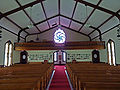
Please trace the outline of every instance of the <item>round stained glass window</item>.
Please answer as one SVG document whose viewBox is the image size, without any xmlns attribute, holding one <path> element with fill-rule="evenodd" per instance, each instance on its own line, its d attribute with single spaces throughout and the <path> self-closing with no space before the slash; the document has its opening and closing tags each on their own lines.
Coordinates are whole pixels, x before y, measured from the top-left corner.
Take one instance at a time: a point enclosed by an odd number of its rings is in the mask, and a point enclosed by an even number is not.
<svg viewBox="0 0 120 90">
<path fill-rule="evenodd" d="M 60 29 L 56 30 L 56 32 L 54 34 L 54 39 L 55 43 L 64 43 L 66 38 L 64 31 L 59 28 Z"/>
</svg>

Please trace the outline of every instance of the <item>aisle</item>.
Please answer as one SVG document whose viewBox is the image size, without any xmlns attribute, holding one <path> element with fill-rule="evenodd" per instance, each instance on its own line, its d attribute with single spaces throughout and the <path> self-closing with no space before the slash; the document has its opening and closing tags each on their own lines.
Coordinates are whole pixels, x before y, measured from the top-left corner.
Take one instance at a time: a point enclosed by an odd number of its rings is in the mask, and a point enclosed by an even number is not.
<svg viewBox="0 0 120 90">
<path fill-rule="evenodd" d="M 55 71 L 52 81 L 50 85 L 49 90 L 71 90 L 70 87 L 67 77 L 65 71 L 65 66 L 55 65 L 57 66 L 53 66 L 55 67 Z"/>
</svg>

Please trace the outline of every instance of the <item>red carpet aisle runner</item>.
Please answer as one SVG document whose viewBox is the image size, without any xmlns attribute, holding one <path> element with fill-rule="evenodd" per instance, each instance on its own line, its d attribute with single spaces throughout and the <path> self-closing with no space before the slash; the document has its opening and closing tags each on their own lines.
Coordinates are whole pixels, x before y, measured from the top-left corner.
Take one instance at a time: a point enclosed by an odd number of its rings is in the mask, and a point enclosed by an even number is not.
<svg viewBox="0 0 120 90">
<path fill-rule="evenodd" d="M 71 90 L 68 80 L 66 75 L 65 71 L 64 67 L 65 69 L 65 66 L 61 66 L 57 65 L 55 66 L 53 67 L 55 67 L 55 71 L 52 81 L 50 85 L 49 90 Z"/>
</svg>

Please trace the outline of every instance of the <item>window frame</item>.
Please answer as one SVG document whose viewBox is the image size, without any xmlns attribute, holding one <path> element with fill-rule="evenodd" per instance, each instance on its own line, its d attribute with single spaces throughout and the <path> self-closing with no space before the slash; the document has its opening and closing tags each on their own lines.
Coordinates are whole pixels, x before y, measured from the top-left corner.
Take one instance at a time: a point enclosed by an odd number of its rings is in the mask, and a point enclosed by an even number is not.
<svg viewBox="0 0 120 90">
<path fill-rule="evenodd" d="M 4 46 L 4 61 L 3 61 L 3 65 L 4 67 L 9 66 L 13 64 L 13 45 L 12 42 L 10 40 L 6 42 Z M 11 57 L 11 61 L 9 61 Z M 9 45 L 6 47 L 7 44 Z M 10 45 L 11 45 L 11 48 L 10 48 Z M 6 51 L 6 48 L 7 48 L 7 51 Z M 10 51 L 11 51 L 11 54 L 10 54 Z M 8 54 L 6 55 L 6 53 Z M 7 61 L 5 61 L 7 59 Z M 12 49 L 10 50 L 10 49 Z M 5 63 L 6 62 L 6 63 Z"/>
<path fill-rule="evenodd" d="M 108 59 L 108 64 L 116 66 L 116 53 L 115 53 L 115 42 L 113 40 L 109 39 L 107 43 L 107 59 Z M 108 45 L 110 45 L 110 49 L 109 49 Z M 113 44 L 114 46 L 111 45 Z M 113 51 L 114 50 L 114 51 Z M 109 51 L 110 51 L 110 52 Z M 114 53 L 113 53 L 114 52 Z M 114 56 L 113 55 L 114 55 Z M 111 60 L 110 60 L 111 59 Z"/>
</svg>

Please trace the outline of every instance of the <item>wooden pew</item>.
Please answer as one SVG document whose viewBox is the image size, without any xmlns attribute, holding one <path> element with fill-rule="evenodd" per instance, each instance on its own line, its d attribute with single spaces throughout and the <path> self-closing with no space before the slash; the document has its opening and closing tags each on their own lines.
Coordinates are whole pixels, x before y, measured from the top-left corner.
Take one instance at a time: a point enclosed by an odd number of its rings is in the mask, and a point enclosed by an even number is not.
<svg viewBox="0 0 120 90">
<path fill-rule="evenodd" d="M 98 82 L 86 82 L 85 81 L 84 86 L 81 90 L 120 90 L 120 83 L 112 83 Z"/>
<path fill-rule="evenodd" d="M 36 84 L 32 83 L 13 83 L 15 84 L 11 83 L 13 84 L 10 83 L 8 84 L 0 84 L 0 90 L 41 90 L 37 88 Z"/>
<path fill-rule="evenodd" d="M 24 84 L 26 89 L 28 88 L 30 89 L 28 90 L 32 90 L 34 89 L 37 90 L 45 90 L 45 89 L 47 85 L 49 80 L 52 73 L 53 68 L 53 64 L 16 64 L 18 65 L 14 65 L 10 67 L 7 67 L 0 69 L 1 73 L 0 71 L 0 79 L 1 87 L 5 87 L 3 86 L 8 85 L 11 87 L 11 86 L 16 84 L 16 86 L 22 83 Z M 26 87 L 26 85 L 29 86 L 29 84 L 33 84 L 32 87 Z M 33 87 L 34 85 L 34 83 L 36 87 Z M 15 88 L 11 89 L 11 90 L 15 90 L 13 89 Z M 17 88 L 16 90 L 18 90 Z M 22 90 L 21 88 L 20 90 Z"/>
<path fill-rule="evenodd" d="M 85 82 L 89 82 L 90 83 L 95 82 L 108 83 L 110 82 L 111 84 L 116 83 L 118 83 L 119 85 L 120 81 L 120 72 L 119 74 L 120 67 L 117 67 L 111 66 L 107 64 L 101 63 L 103 64 L 99 63 L 101 64 L 97 63 L 98 64 L 89 63 L 80 63 L 70 64 L 70 63 L 66 65 L 67 69 L 69 75 L 74 88 L 76 89 L 74 90 L 89 90 L 88 87 L 87 87 L 83 89 L 84 85 L 84 83 L 86 83 L 85 85 L 89 84 Z M 100 90 L 105 90 L 104 87 Z M 96 90 L 98 89 L 93 89 Z M 113 90 L 115 89 L 110 89 Z M 92 90 L 91 88 L 90 90 Z"/>
</svg>

